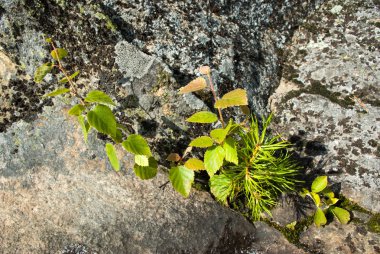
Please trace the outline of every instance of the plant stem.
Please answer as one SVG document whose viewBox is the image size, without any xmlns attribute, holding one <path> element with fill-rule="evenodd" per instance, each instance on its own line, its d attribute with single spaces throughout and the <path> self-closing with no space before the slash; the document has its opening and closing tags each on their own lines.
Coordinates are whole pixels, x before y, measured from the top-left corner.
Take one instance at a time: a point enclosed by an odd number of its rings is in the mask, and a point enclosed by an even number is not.
<svg viewBox="0 0 380 254">
<path fill-rule="evenodd" d="M 215 103 L 216 102 L 218 98 L 217 97 L 214 87 L 212 80 L 211 74 L 209 73 L 208 72 L 207 76 L 209 80 L 210 84 L 210 88 L 212 92 L 214 99 Z M 225 123 L 223 118 L 222 113 L 220 108 L 218 108 L 219 117 L 222 124 L 223 129 L 225 127 Z"/>
<path fill-rule="evenodd" d="M 57 66 L 59 69 L 64 75 L 68 81 L 72 90 L 73 95 L 79 98 L 81 102 L 82 105 L 85 105 L 84 99 L 79 95 L 75 84 L 71 79 L 64 68 L 58 56 L 58 52 L 56 47 L 55 46 L 53 41 L 52 40 L 51 45 L 53 49 L 56 54 L 57 58 L 58 66 Z"/>
</svg>

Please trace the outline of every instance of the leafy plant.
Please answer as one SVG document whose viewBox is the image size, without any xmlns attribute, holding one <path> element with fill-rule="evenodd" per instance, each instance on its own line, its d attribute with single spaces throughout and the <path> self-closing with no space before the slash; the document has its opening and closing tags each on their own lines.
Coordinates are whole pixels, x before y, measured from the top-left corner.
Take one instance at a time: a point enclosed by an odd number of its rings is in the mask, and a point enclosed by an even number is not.
<svg viewBox="0 0 380 254">
<path fill-rule="evenodd" d="M 314 179 L 311 187 L 311 191 L 304 189 L 301 195 L 304 197 L 308 196 L 312 199 L 316 207 L 316 211 L 314 215 L 314 222 L 317 227 L 325 225 L 327 221 L 325 214 L 327 213 L 331 213 L 337 218 L 340 223 L 345 224 L 349 223 L 350 217 L 350 213 L 346 210 L 336 205 L 339 200 L 331 190 L 328 186 L 328 180 L 327 176 L 319 176 Z"/>
<path fill-rule="evenodd" d="M 218 115 L 208 111 L 197 112 L 186 120 L 191 123 L 210 124 L 220 121 L 222 127 L 211 130 L 208 136 L 201 136 L 192 140 L 182 157 L 178 154 L 169 154 L 168 159 L 172 164 L 170 171 L 170 180 L 176 190 L 186 197 L 189 195 L 194 176 L 193 171 L 205 170 L 209 174 L 211 191 L 217 200 L 225 204 L 232 204 L 239 200 L 243 200 L 245 204 L 250 210 L 253 219 L 259 219 L 263 212 L 270 214 L 270 208 L 275 205 L 278 195 L 283 192 L 293 191 L 296 183 L 295 177 L 298 171 L 298 167 L 290 158 L 286 150 L 290 145 L 288 142 L 281 140 L 279 135 L 271 137 L 268 133 L 268 127 L 273 115 L 263 120 L 263 124 L 260 129 L 259 121 L 254 117 L 248 117 L 249 113 L 247 109 L 248 100 L 245 89 L 236 89 L 224 95 L 219 99 L 216 94 L 211 77 L 211 71 L 208 66 L 204 66 L 199 69 L 202 76 L 197 78 L 179 90 L 180 94 L 198 91 L 204 89 L 209 85 L 215 101 L 214 107 L 218 111 Z M 242 111 L 246 113 L 247 119 L 241 123 L 237 123 L 230 118 L 227 125 L 223 118 L 222 109 L 240 106 Z M 191 152 L 193 147 L 206 149 L 201 159 L 192 157 L 185 159 Z"/>
<path fill-rule="evenodd" d="M 34 81 L 38 83 L 42 82 L 46 75 L 56 68 L 64 75 L 59 79 L 58 83 L 64 85 L 43 96 L 44 97 L 51 97 L 61 95 L 66 96 L 76 103 L 67 113 L 76 117 L 82 129 L 85 141 L 87 141 L 88 134 L 93 130 L 108 136 L 113 142 L 107 142 L 105 146 L 105 150 L 111 165 L 115 171 L 120 171 L 120 166 L 116 146 L 120 146 L 135 156 L 135 161 L 134 170 L 137 176 L 143 179 L 149 179 L 154 177 L 157 173 L 157 169 L 158 165 L 151 152 L 147 142 L 142 136 L 135 134 L 127 135 L 125 129 L 122 124 L 118 123 L 116 118 L 112 111 L 116 104 L 106 93 L 98 90 L 89 91 L 86 95 L 81 95 L 78 91 L 78 87 L 74 80 L 79 75 L 79 71 L 69 74 L 63 66 L 63 59 L 69 54 L 65 49 L 56 47 L 52 39 L 49 38 L 45 40 L 51 45 L 52 49 L 50 54 L 52 58 L 51 62 L 45 63 L 35 70 Z"/>
</svg>

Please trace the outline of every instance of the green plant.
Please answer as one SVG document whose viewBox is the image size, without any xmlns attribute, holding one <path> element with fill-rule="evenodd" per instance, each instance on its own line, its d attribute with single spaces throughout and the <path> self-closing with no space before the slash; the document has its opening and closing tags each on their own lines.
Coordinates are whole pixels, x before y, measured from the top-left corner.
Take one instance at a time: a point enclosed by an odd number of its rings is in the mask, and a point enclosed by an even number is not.
<svg viewBox="0 0 380 254">
<path fill-rule="evenodd" d="M 310 197 L 313 201 L 316 207 L 316 211 L 314 215 L 314 222 L 317 227 L 327 224 L 327 220 L 325 214 L 327 213 L 331 213 L 337 218 L 340 223 L 345 224 L 349 223 L 350 217 L 350 213 L 346 210 L 336 205 L 340 199 L 334 197 L 335 195 L 328 186 L 328 180 L 327 176 L 319 176 L 314 179 L 311 187 L 311 191 L 304 189 L 300 196 L 306 197 L 306 196 Z"/>
<path fill-rule="evenodd" d="M 210 178 L 210 190 L 217 200 L 227 205 L 233 203 L 239 199 L 244 201 L 245 205 L 250 209 L 252 218 L 258 220 L 264 211 L 270 215 L 270 208 L 275 205 L 279 193 L 293 191 L 297 182 L 295 178 L 299 168 L 290 158 L 286 150 L 290 145 L 288 142 L 281 140 L 279 135 L 271 137 L 268 133 L 268 128 L 272 115 L 263 120 L 262 128 L 260 128 L 259 121 L 254 117 L 248 118 L 242 123 L 237 123 L 230 118 L 227 125 L 223 118 L 222 109 L 229 107 L 240 106 L 243 111 L 249 115 L 246 105 L 248 104 L 246 91 L 242 89 L 236 89 L 224 95 L 220 100 L 217 96 L 213 84 L 209 67 L 203 66 L 199 69 L 202 75 L 180 89 L 180 94 L 192 92 L 206 88 L 208 82 L 215 101 L 214 107 L 217 109 L 219 117 L 214 113 L 207 111 L 197 112 L 187 119 L 188 122 L 206 124 L 214 123 L 220 121 L 222 128 L 213 129 L 208 136 L 200 136 L 191 141 L 183 156 L 176 154 L 169 155 L 168 160 L 172 162 L 172 166 L 170 170 L 170 180 L 176 190 L 186 197 L 190 192 L 191 184 L 194 179 L 194 171 L 206 170 Z M 206 148 L 203 157 L 203 161 L 197 158 L 189 158 L 184 163 L 184 158 L 190 153 L 193 147 Z"/>
<path fill-rule="evenodd" d="M 110 97 L 104 92 L 97 90 L 91 90 L 85 96 L 79 93 L 77 84 L 73 81 L 81 72 L 77 71 L 69 75 L 63 65 L 63 59 L 69 54 L 65 49 L 56 47 L 52 39 L 49 38 L 45 40 L 51 45 L 52 49 L 51 54 L 52 60 L 40 66 L 36 71 L 34 77 L 34 82 L 41 83 L 45 76 L 57 67 L 62 75 L 58 82 L 62 86 L 49 93 L 42 97 L 51 97 L 60 95 L 68 97 L 72 102 L 76 103 L 68 112 L 68 114 L 76 117 L 81 127 L 86 143 L 89 132 L 93 130 L 108 136 L 113 142 L 107 142 L 105 146 L 105 150 L 111 165 L 115 171 L 120 171 L 120 165 L 115 146 L 121 146 L 127 151 L 133 154 L 135 159 L 134 173 L 142 179 L 148 179 L 154 177 L 157 172 L 157 163 L 151 152 L 147 142 L 142 136 L 135 134 L 128 135 L 124 126 L 118 122 L 112 111 L 116 105 Z"/>
</svg>

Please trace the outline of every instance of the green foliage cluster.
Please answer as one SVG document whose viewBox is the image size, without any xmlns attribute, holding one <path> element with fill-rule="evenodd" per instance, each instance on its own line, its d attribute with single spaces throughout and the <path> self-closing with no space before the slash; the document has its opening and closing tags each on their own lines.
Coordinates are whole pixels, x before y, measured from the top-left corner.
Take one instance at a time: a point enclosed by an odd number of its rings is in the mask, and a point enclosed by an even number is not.
<svg viewBox="0 0 380 254">
<path fill-rule="evenodd" d="M 67 112 L 72 116 L 76 117 L 81 127 L 86 143 L 89 132 L 93 130 L 108 136 L 113 142 L 107 142 L 105 146 L 105 150 L 111 165 L 115 171 L 120 171 L 120 165 L 116 146 L 120 146 L 128 152 L 133 154 L 135 158 L 134 172 L 139 177 L 143 179 L 149 179 L 153 177 L 157 174 L 157 169 L 158 165 L 151 152 L 147 142 L 142 136 L 135 134 L 128 135 L 127 130 L 122 124 L 118 123 L 115 116 L 111 110 L 117 105 L 106 93 L 98 90 L 89 91 L 85 97 L 78 93 L 77 85 L 74 81 L 80 72 L 77 71 L 69 75 L 63 66 L 62 61 L 69 53 L 63 48 L 56 48 L 53 39 L 49 38 L 45 40 L 51 45 L 52 49 L 51 53 L 52 61 L 41 65 L 35 72 L 34 81 L 39 84 L 49 72 L 50 73 L 54 68 L 58 68 L 64 77 L 57 82 L 63 86 L 43 96 L 50 97 L 61 95 L 66 95 L 74 101 L 79 102 Z"/>
<path fill-rule="evenodd" d="M 189 195 L 194 176 L 193 171 L 206 170 L 210 178 L 210 186 L 211 192 L 217 200 L 226 205 L 233 204 L 239 200 L 243 200 L 244 204 L 250 209 L 252 218 L 256 220 L 260 218 L 263 212 L 270 214 L 270 208 L 275 205 L 279 194 L 285 192 L 293 191 L 297 182 L 295 177 L 299 169 L 285 150 L 291 145 L 279 136 L 270 136 L 267 130 L 273 115 L 264 120 L 261 127 L 256 117 L 249 117 L 248 103 L 246 91 L 242 89 L 237 89 L 227 93 L 220 100 L 216 95 L 212 81 L 210 67 L 204 66 L 199 69 L 202 76 L 197 78 L 179 90 L 181 94 L 197 91 L 205 88 L 209 84 L 215 100 L 214 108 L 219 111 L 219 117 L 214 113 L 207 111 L 196 112 L 186 120 L 192 123 L 209 124 L 221 121 L 222 127 L 211 130 L 208 136 L 200 136 L 191 141 L 183 156 L 172 154 L 167 159 L 173 162 L 170 171 L 170 179 L 175 189 L 185 197 Z M 240 106 L 242 111 L 246 113 L 246 120 L 241 123 L 237 123 L 230 118 L 227 125 L 224 121 L 221 110 L 225 108 Z M 193 147 L 204 148 L 203 160 L 191 157 L 185 161 L 184 158 L 189 154 Z"/>
<path fill-rule="evenodd" d="M 220 98 L 216 95 L 211 76 L 211 70 L 207 65 L 199 68 L 200 76 L 179 90 L 179 94 L 188 93 L 204 89 L 209 85 L 215 101 L 214 108 L 218 111 L 218 115 L 210 111 L 202 111 L 194 114 L 187 119 L 188 123 L 206 124 L 221 123 L 221 128 L 215 128 L 207 135 L 198 137 L 192 140 L 182 156 L 177 153 L 170 154 L 167 159 L 171 162 L 169 174 L 169 179 L 175 190 L 185 197 L 189 196 L 195 177 L 195 172 L 205 170 L 210 178 L 210 189 L 216 199 L 226 205 L 230 205 L 242 201 L 250 210 L 253 219 L 260 219 L 263 212 L 270 214 L 270 208 L 275 205 L 278 195 L 284 192 L 293 191 L 297 182 L 295 178 L 298 168 L 286 151 L 290 144 L 282 140 L 280 136 L 272 136 L 268 134 L 268 129 L 272 116 L 264 119 L 262 127 L 256 118 L 250 116 L 246 91 L 242 89 L 236 89 L 224 95 Z M 152 154 L 147 142 L 142 136 L 135 134 L 128 134 L 122 124 L 118 123 L 112 111 L 116 104 L 106 93 L 98 90 L 89 91 L 85 96 L 80 95 L 74 80 L 79 74 L 79 70 L 69 75 L 62 65 L 62 60 L 69 54 L 64 48 L 56 48 L 51 38 L 47 39 L 52 48 L 51 55 L 52 61 L 41 65 L 35 72 L 34 80 L 38 83 L 56 67 L 64 76 L 57 82 L 63 86 L 43 96 L 48 97 L 64 95 L 78 103 L 67 112 L 72 116 L 76 117 L 82 129 L 85 141 L 92 130 L 106 135 L 114 142 L 106 142 L 105 151 L 111 164 L 115 171 L 120 171 L 120 165 L 116 146 L 120 146 L 126 151 L 133 154 L 135 159 L 134 171 L 136 175 L 142 179 L 150 179 L 156 176 L 158 164 Z M 227 123 L 223 120 L 222 109 L 239 106 L 247 119 L 239 124 L 230 118 Z M 193 147 L 205 149 L 204 154 L 198 158 L 192 155 Z"/>
<path fill-rule="evenodd" d="M 337 218 L 340 223 L 345 224 L 349 223 L 350 217 L 350 213 L 346 210 L 342 208 L 337 206 L 339 199 L 335 197 L 334 192 L 328 186 L 328 180 L 327 176 L 320 176 L 315 178 L 313 182 L 311 187 L 311 191 L 304 189 L 300 196 L 306 197 L 306 196 L 310 197 L 313 201 L 316 207 L 316 211 L 314 215 L 314 224 L 318 227 L 325 225 L 327 221 L 325 214 L 327 213 L 331 213 Z"/>
</svg>

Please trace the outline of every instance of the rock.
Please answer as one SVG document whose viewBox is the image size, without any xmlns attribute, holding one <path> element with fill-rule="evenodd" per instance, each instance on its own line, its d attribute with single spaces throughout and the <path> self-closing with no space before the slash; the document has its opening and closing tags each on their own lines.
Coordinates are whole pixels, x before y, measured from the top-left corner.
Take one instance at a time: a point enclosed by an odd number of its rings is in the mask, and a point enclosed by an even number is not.
<svg viewBox="0 0 380 254">
<path fill-rule="evenodd" d="M 378 142 L 380 135 L 380 111 L 379 102 L 380 56 L 379 45 L 376 40 L 380 33 L 378 26 L 373 21 L 379 16 L 375 1 L 327 1 L 315 14 L 311 15 L 295 34 L 288 51 L 282 79 L 280 85 L 271 98 L 271 108 L 276 113 L 277 122 L 274 128 L 279 132 L 284 134 L 295 143 L 303 158 L 313 161 L 311 175 L 320 174 L 328 174 L 330 180 L 340 185 L 341 193 L 361 206 L 374 212 L 380 212 L 380 198 L 379 194 L 380 178 L 380 146 Z M 332 8 L 337 11 L 331 13 Z"/>
<path fill-rule="evenodd" d="M 47 107 L 37 120 L 30 123 L 20 121 L 12 125 L 7 132 L 0 134 L 0 198 L 2 202 L 0 209 L 0 224 L 2 228 L 0 239 L 0 252 L 11 253 L 56 253 L 60 251 L 72 249 L 86 249 L 94 253 L 114 252 L 118 253 L 231 253 L 251 246 L 251 238 L 255 237 L 256 231 L 253 226 L 238 214 L 217 204 L 206 192 L 194 191 L 190 198 L 184 199 L 168 185 L 164 188 L 159 187 L 168 180 L 166 174 L 161 173 L 151 181 L 142 181 L 134 176 L 130 156 L 125 155 L 122 161 L 124 170 L 121 174 L 114 173 L 105 158 L 104 142 L 91 135 L 87 146 L 84 142 L 78 124 L 58 107 Z"/>
<path fill-rule="evenodd" d="M 313 224 L 308 230 L 301 234 L 300 242 L 309 246 L 309 250 L 318 253 L 335 253 L 339 254 L 356 253 L 380 253 L 380 235 L 371 232 L 364 226 L 351 223 L 347 225 L 342 225 L 335 221 L 332 223 L 320 228 L 316 228 Z"/>
</svg>

